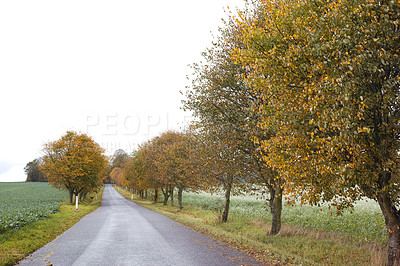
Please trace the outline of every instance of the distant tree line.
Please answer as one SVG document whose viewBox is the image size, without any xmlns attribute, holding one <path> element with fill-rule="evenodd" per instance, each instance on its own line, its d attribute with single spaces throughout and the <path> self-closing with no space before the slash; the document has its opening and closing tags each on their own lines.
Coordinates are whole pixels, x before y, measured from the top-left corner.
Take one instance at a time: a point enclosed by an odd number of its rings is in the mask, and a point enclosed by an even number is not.
<svg viewBox="0 0 400 266">
<path fill-rule="evenodd" d="M 42 158 L 38 157 L 40 158 L 35 159 L 27 164 L 24 168 L 25 174 L 27 175 L 26 182 L 48 182 L 48 180 L 44 173 L 40 170 L 40 166 L 42 162 Z"/>
</svg>

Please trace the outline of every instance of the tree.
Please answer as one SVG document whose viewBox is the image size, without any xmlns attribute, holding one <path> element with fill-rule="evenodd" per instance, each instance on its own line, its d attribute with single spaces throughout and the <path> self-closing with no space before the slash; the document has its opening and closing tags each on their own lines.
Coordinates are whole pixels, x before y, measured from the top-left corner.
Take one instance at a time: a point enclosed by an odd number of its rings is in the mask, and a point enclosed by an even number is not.
<svg viewBox="0 0 400 266">
<path fill-rule="evenodd" d="M 171 131 L 167 131 L 139 146 L 139 150 L 135 151 L 131 159 L 126 162 L 123 167 L 124 170 L 123 175 L 127 182 L 129 187 L 136 189 L 143 196 L 143 190 L 147 196 L 147 189 L 154 189 L 154 200 L 157 201 L 159 188 L 164 196 L 164 205 L 168 204 L 168 199 L 171 198 L 171 205 L 173 205 L 173 192 L 177 187 L 178 193 L 178 200 L 179 208 L 183 209 L 182 200 L 182 194 L 185 189 L 197 190 L 198 176 L 197 159 L 192 155 L 195 148 L 193 140 L 188 134 Z"/>
<path fill-rule="evenodd" d="M 262 153 L 261 141 L 269 139 L 275 134 L 276 127 L 262 128 L 259 124 L 265 114 L 259 111 L 269 103 L 263 92 L 263 89 L 248 82 L 246 78 L 251 72 L 238 60 L 234 58 L 234 52 L 244 46 L 242 34 L 234 20 L 229 20 L 224 27 L 220 29 L 220 35 L 213 44 L 214 45 L 203 54 L 206 63 L 193 64 L 194 74 L 191 88 L 187 91 L 183 109 L 192 111 L 200 125 L 211 132 L 218 132 L 219 139 L 226 138 L 221 142 L 231 146 L 230 150 L 240 153 L 242 166 L 247 172 L 247 182 L 255 183 L 261 188 L 267 190 L 269 196 L 268 200 L 272 217 L 270 234 L 274 235 L 278 233 L 281 227 L 282 197 L 285 184 L 275 170 L 264 160 L 269 157 Z"/>
<path fill-rule="evenodd" d="M 42 159 L 40 158 L 36 159 L 35 159 L 27 164 L 24 169 L 25 173 L 27 176 L 26 182 L 46 182 L 48 181 L 44 174 L 40 169 L 40 166 L 42 162 Z"/>
<path fill-rule="evenodd" d="M 108 162 L 105 168 L 103 168 L 103 169 L 99 174 L 99 175 L 101 178 L 103 183 L 106 184 L 111 184 L 111 179 L 110 174 L 112 170 L 111 169 L 111 164 L 109 163 Z"/>
<path fill-rule="evenodd" d="M 72 131 L 68 131 L 58 140 L 44 144 L 43 150 L 44 154 L 43 158 L 43 162 L 40 168 L 47 176 L 50 184 L 55 187 L 67 189 L 70 194 L 70 202 L 74 194 L 78 203 L 78 195 L 81 193 L 87 193 L 101 184 L 102 180 L 99 174 L 106 166 L 107 160 L 103 149 L 91 138 L 85 134 L 79 134 Z"/>
<path fill-rule="evenodd" d="M 114 156 L 113 154 L 111 161 L 112 159 L 112 168 L 116 168 L 117 167 L 121 168 L 125 162 L 129 159 L 129 155 L 123 150 L 121 149 L 119 149 L 115 151 Z"/>
<path fill-rule="evenodd" d="M 243 162 L 245 161 L 242 156 L 246 156 L 231 143 L 233 140 L 229 140 L 225 134 L 220 134 L 224 131 L 213 128 L 208 128 L 201 127 L 192 130 L 197 142 L 195 155 L 202 169 L 198 171 L 202 177 L 201 188 L 212 193 L 217 192 L 222 188 L 224 192 L 225 201 L 221 219 L 221 222 L 227 222 L 229 213 L 230 201 L 231 195 L 239 194 L 245 190 L 247 185 L 246 176 L 250 174 Z"/>
<path fill-rule="evenodd" d="M 133 152 L 131 158 L 124 163 L 123 168 L 123 177 L 126 181 L 128 186 L 133 189 L 143 198 L 148 195 L 147 194 L 148 189 L 153 189 L 154 193 L 154 202 L 158 202 L 158 192 L 160 185 L 157 178 L 157 169 L 155 168 L 155 164 L 154 153 L 152 153 L 152 146 L 153 144 L 151 140 L 149 140 L 140 145 L 137 150 Z"/>
<path fill-rule="evenodd" d="M 148 188 L 154 190 L 154 201 L 157 202 L 158 200 L 158 191 L 162 185 L 159 179 L 158 170 L 156 166 L 156 153 L 154 147 L 154 139 L 147 141 L 140 145 L 139 146 L 138 150 L 134 151 L 131 158 L 122 166 L 124 170 L 123 175 L 127 182 L 129 187 L 135 189 L 143 198 L 147 193 Z"/>
<path fill-rule="evenodd" d="M 260 141 L 264 152 L 269 155 L 266 161 L 280 172 L 290 186 L 289 191 L 307 202 L 316 204 L 322 200 L 330 202 L 340 210 L 351 205 L 353 201 L 363 196 L 377 200 L 385 218 L 389 238 L 388 245 L 388 265 L 400 265 L 399 155 L 400 117 L 400 66 L 399 61 L 400 39 L 400 3 L 396 1 L 296 1 L 283 1 L 277 2 L 258 1 L 257 12 L 248 17 L 240 15 L 237 19 L 246 46 L 237 49 L 235 58 L 253 73 L 247 77 L 248 81 L 263 90 L 271 99 L 270 104 L 263 109 L 270 116 L 263 116 L 262 127 L 280 126 L 274 138 Z"/>
<path fill-rule="evenodd" d="M 172 143 L 166 147 L 166 153 L 170 160 L 169 161 L 168 167 L 170 167 L 172 171 L 171 172 L 173 176 L 172 180 L 175 186 L 178 190 L 177 196 L 179 208 L 181 209 L 183 208 L 182 199 L 183 191 L 187 189 L 197 190 L 202 181 L 199 166 L 201 168 L 199 159 L 196 156 L 196 150 L 198 146 L 193 136 L 190 132 L 186 133 L 178 132 L 167 132 L 164 134 L 171 134 L 173 138 Z"/>
<path fill-rule="evenodd" d="M 130 159 L 129 155 L 123 150 L 121 149 L 117 149 L 111 159 L 111 163 L 109 175 L 110 179 L 116 184 L 120 186 L 126 185 L 126 183 L 123 174 L 123 167 L 126 162 Z"/>
<path fill-rule="evenodd" d="M 164 196 L 164 205 L 166 205 L 169 197 L 171 197 L 171 205 L 173 205 L 173 192 L 176 187 L 178 190 L 178 199 L 179 207 L 182 208 L 182 193 L 185 188 L 190 186 L 194 188 L 194 184 L 196 177 L 194 174 L 192 157 L 190 156 L 191 144 L 188 136 L 182 133 L 171 131 L 166 131 L 159 136 L 153 139 L 152 144 L 153 144 L 152 149 L 155 166 L 158 174 L 158 181 L 161 185 L 161 190 Z"/>
<path fill-rule="evenodd" d="M 123 169 L 119 167 L 115 167 L 117 168 L 113 168 L 113 170 L 109 173 L 110 177 L 114 184 L 117 184 L 119 186 L 123 186 L 124 181 L 123 174 Z"/>
<path fill-rule="evenodd" d="M 140 151 L 134 153 L 133 157 L 128 160 L 123 167 L 123 175 L 129 187 L 134 189 L 143 197 L 148 194 L 142 192 L 147 190 L 147 189 L 151 188 L 150 181 L 149 183 L 150 178 L 145 174 L 150 169 L 146 169 L 144 165 L 144 158 L 145 154 L 144 154 L 143 150 L 138 150 Z M 154 200 L 157 201 L 157 199 Z"/>
</svg>

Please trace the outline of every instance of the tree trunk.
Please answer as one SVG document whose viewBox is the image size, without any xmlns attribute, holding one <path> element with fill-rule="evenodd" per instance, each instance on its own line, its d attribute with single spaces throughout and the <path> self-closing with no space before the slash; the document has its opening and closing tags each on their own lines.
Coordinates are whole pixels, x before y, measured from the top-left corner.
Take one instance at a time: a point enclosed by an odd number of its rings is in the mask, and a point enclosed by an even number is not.
<svg viewBox="0 0 400 266">
<path fill-rule="evenodd" d="M 73 197 L 74 195 L 73 190 L 70 189 L 69 192 L 69 196 L 70 202 L 72 205 L 73 201 Z"/>
<path fill-rule="evenodd" d="M 164 198 L 163 205 L 167 205 L 169 196 L 169 193 L 167 192 L 163 192 Z"/>
<path fill-rule="evenodd" d="M 158 199 L 158 189 L 156 189 L 158 188 L 154 189 L 154 202 L 157 203 Z"/>
<path fill-rule="evenodd" d="M 225 205 L 224 210 L 223 212 L 221 221 L 224 223 L 225 222 L 227 222 L 228 218 L 229 209 L 230 203 L 230 198 L 232 186 L 233 178 L 230 178 L 227 183 L 226 185 L 225 198 Z"/>
<path fill-rule="evenodd" d="M 178 186 L 178 201 L 180 211 L 182 209 L 183 209 L 182 201 L 183 187 Z"/>
<path fill-rule="evenodd" d="M 384 216 L 387 229 L 388 233 L 388 266 L 395 265 L 400 265 L 400 214 L 392 202 L 388 193 L 386 192 L 377 193 L 377 200 Z"/>
<path fill-rule="evenodd" d="M 270 189 L 270 195 L 269 204 L 272 218 L 272 222 L 271 226 L 270 235 L 274 235 L 278 234 L 281 228 L 281 223 L 282 203 L 282 190 L 279 186 L 278 188 L 274 188 Z"/>
<path fill-rule="evenodd" d="M 162 188 L 163 197 L 164 195 L 163 205 L 167 205 L 168 200 L 169 196 L 169 190 L 167 186 L 163 189 Z"/>
<path fill-rule="evenodd" d="M 145 193 L 145 198 L 146 200 L 148 196 L 148 192 L 146 188 Z"/>
<path fill-rule="evenodd" d="M 171 198 L 170 202 L 171 206 L 174 206 L 174 189 L 170 188 L 170 194 Z"/>
</svg>

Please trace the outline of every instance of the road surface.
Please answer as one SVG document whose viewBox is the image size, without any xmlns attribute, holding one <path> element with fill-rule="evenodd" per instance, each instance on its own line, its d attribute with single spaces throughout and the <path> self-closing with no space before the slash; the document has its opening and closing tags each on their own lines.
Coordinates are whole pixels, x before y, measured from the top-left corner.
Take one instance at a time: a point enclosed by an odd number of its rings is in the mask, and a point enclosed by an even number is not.
<svg viewBox="0 0 400 266">
<path fill-rule="evenodd" d="M 244 254 L 222 243 L 195 232 L 184 226 L 164 216 L 149 210 L 125 199 L 110 185 L 106 185 L 103 195 L 102 206 L 92 213 L 86 216 L 63 234 L 53 241 L 32 254 L 19 264 L 26 265 L 134 265 L 236 265 L 247 265 L 260 264 Z"/>
</svg>

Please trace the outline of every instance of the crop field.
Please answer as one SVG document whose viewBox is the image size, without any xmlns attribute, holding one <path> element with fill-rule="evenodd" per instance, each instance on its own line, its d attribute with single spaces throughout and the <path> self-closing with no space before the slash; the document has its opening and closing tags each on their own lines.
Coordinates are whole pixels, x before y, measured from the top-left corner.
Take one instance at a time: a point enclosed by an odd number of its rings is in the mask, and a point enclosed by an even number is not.
<svg viewBox="0 0 400 266">
<path fill-rule="evenodd" d="M 369 200 L 357 202 L 353 210 L 350 209 L 343 212 L 341 216 L 336 215 L 335 211 L 326 205 L 320 207 L 314 206 L 284 206 L 282 213 L 282 223 L 307 229 L 342 233 L 361 240 L 371 240 L 382 243 L 387 242 L 387 235 L 383 216 L 377 203 Z M 257 220 L 269 222 L 271 221 L 270 213 L 264 200 L 258 199 L 253 196 L 235 196 L 231 198 L 230 215 L 246 220 Z M 189 205 L 203 208 L 213 210 L 217 212 L 223 208 L 223 196 L 216 195 L 212 195 L 203 192 L 198 194 L 194 193 L 183 193 L 183 205 Z"/>
<path fill-rule="evenodd" d="M 49 215 L 58 211 L 59 203 L 67 199 L 69 194 L 65 191 L 55 189 L 46 183 L 0 183 L 0 233 L 3 233 L 11 229 L 18 228 L 23 226 L 31 222 L 39 220 L 40 218 L 49 216 Z"/>
</svg>

